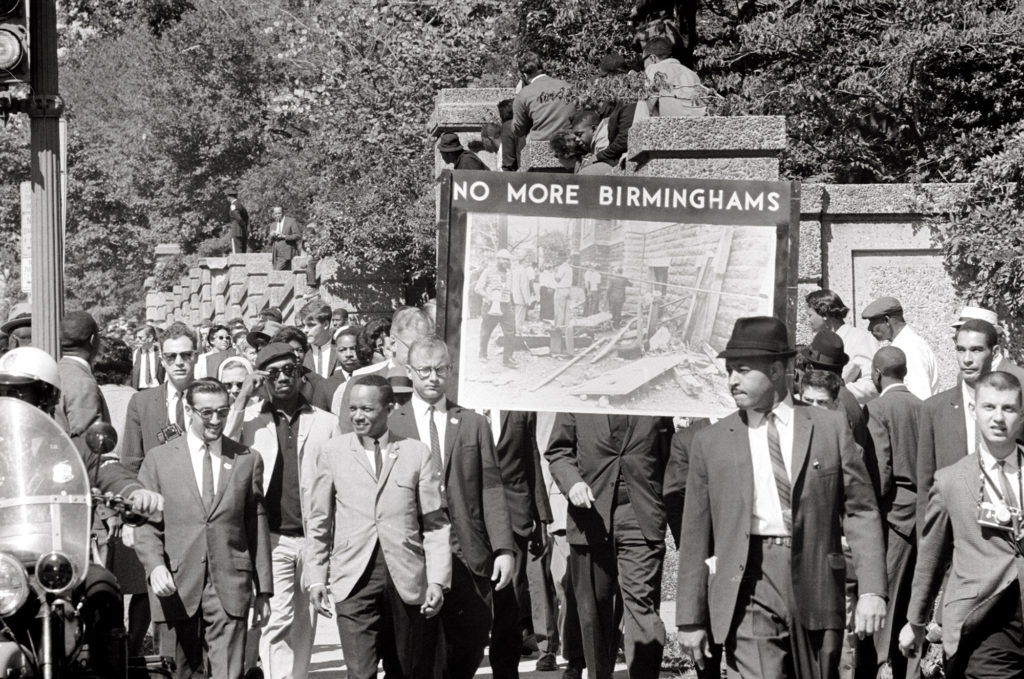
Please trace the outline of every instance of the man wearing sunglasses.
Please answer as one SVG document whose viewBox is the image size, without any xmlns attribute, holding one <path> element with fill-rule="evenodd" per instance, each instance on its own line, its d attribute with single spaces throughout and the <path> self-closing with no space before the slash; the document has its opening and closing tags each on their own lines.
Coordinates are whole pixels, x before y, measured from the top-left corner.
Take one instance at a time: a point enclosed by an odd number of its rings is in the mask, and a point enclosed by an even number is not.
<svg viewBox="0 0 1024 679">
<path fill-rule="evenodd" d="M 229 429 L 225 435 L 235 437 L 241 444 L 258 452 L 263 461 L 263 481 L 271 545 L 274 583 L 270 617 L 260 640 L 260 654 L 265 675 L 270 679 L 288 679 L 306 677 L 312 651 L 316 619 L 302 582 L 304 563 L 302 556 L 306 540 L 311 488 L 315 472 L 313 450 L 338 431 L 337 419 L 330 413 L 312 405 L 302 392 L 303 367 L 293 345 L 275 339 L 260 350 L 256 363 L 257 372 L 253 377 L 257 387 L 264 383 L 266 400 L 258 400 L 246 408 L 237 437 Z"/>
<path fill-rule="evenodd" d="M 189 423 L 186 433 L 148 452 L 138 477 L 146 488 L 164 495 L 163 527 L 147 523 L 137 529 L 135 549 L 144 566 L 152 594 L 151 605 L 155 620 L 174 632 L 163 637 L 161 655 L 174 655 L 180 677 L 204 671 L 204 647 L 210 663 L 211 676 L 241 679 L 251 592 L 255 591 L 256 625 L 267 622 L 272 585 L 270 545 L 263 495 L 263 459 L 257 454 L 222 435 L 230 408 L 226 388 L 217 380 L 205 378 L 193 382 L 185 391 Z"/>
</svg>

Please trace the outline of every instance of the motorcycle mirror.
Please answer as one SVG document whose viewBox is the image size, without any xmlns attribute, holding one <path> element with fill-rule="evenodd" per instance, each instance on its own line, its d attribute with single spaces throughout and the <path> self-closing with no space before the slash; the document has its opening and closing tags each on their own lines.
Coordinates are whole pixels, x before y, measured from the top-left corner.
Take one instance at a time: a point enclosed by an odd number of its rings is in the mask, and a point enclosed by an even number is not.
<svg viewBox="0 0 1024 679">
<path fill-rule="evenodd" d="M 115 448 L 118 440 L 117 433 L 111 424 L 102 421 L 98 421 L 89 426 L 85 433 L 85 438 L 88 448 L 95 454 L 99 456 L 109 453 Z"/>
</svg>

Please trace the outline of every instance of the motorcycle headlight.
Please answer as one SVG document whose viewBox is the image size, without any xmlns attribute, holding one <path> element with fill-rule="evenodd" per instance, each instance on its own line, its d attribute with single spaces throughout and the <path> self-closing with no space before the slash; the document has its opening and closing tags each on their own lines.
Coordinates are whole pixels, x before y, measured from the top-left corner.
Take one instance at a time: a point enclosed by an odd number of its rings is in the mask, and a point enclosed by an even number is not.
<svg viewBox="0 0 1024 679">
<path fill-rule="evenodd" d="M 65 591 L 72 583 L 75 576 L 74 567 L 69 557 L 63 553 L 54 551 L 41 556 L 37 562 L 35 569 L 35 576 L 41 587 L 47 592 L 55 594 Z"/>
<path fill-rule="evenodd" d="M 0 616 L 5 617 L 14 614 L 25 602 L 29 593 L 29 586 L 27 573 L 21 563 L 9 555 L 0 553 Z"/>
</svg>

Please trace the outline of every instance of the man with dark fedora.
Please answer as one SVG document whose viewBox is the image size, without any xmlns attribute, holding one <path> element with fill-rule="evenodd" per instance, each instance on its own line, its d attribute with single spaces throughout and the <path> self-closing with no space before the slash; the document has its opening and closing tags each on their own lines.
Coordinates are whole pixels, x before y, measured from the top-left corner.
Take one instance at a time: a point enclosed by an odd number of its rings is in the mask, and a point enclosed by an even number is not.
<svg viewBox="0 0 1024 679">
<path fill-rule="evenodd" d="M 476 154 L 466 149 L 462 146 L 457 133 L 446 133 L 441 135 L 437 148 L 444 162 L 453 165 L 454 170 L 482 170 L 486 171 L 490 169 Z"/>
<path fill-rule="evenodd" d="M 677 591 L 688 593 L 677 601 L 676 619 L 681 647 L 701 666 L 712 643 L 722 643 L 730 677 L 837 678 L 846 614 L 844 591 L 846 565 L 840 539 L 845 536 L 851 547 L 859 592 L 854 618 L 854 631 L 863 637 L 881 629 L 885 621 L 887 588 L 882 530 L 877 504 L 860 448 L 855 444 L 845 417 L 835 412 L 793 403 L 789 382 L 790 361 L 796 355 L 783 322 L 770 317 L 738 318 L 724 352 L 729 387 L 739 411 L 696 434 L 690 454 L 681 534 Z"/>
</svg>

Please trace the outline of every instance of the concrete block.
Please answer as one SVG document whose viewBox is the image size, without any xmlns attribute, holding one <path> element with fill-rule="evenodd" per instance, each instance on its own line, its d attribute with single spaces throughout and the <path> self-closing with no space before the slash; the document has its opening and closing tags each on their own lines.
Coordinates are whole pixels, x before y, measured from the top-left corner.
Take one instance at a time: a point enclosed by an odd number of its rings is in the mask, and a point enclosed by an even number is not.
<svg viewBox="0 0 1024 679">
<path fill-rule="evenodd" d="M 428 122 L 429 131 L 435 138 L 444 133 L 452 131 L 457 132 L 478 130 L 486 122 L 500 122 L 497 111 L 497 104 L 500 100 L 514 98 L 514 88 L 463 88 L 461 89 L 442 89 L 435 98 L 435 108 Z"/>
<path fill-rule="evenodd" d="M 647 160 L 636 168 L 633 176 L 695 178 L 699 179 L 760 180 L 779 180 L 779 161 L 773 157 L 708 157 L 704 158 L 672 157 L 652 154 L 647 156 Z"/>
<path fill-rule="evenodd" d="M 567 165 L 554 156 L 547 141 L 527 143 L 522 149 L 520 157 L 520 171 L 571 173 L 573 169 L 572 165 Z"/>
<path fill-rule="evenodd" d="M 915 216 L 940 214 L 948 211 L 968 193 L 969 184 L 841 184 L 809 184 L 802 184 L 801 199 L 801 211 L 802 215 L 826 213 L 834 220 L 845 220 L 865 215 L 900 215 L 904 218 Z"/>
<path fill-rule="evenodd" d="M 821 222 L 816 220 L 801 220 L 799 230 L 799 270 L 798 277 L 801 282 L 816 283 L 820 281 L 823 269 L 821 237 Z"/>
<path fill-rule="evenodd" d="M 663 154 L 675 157 L 706 157 L 710 155 L 746 156 L 750 157 L 765 156 L 776 157 L 786 146 L 785 118 L 781 116 L 734 116 L 720 117 L 711 116 L 698 118 L 668 118 L 656 117 L 637 121 L 629 132 L 628 159 L 644 163 L 648 154 Z"/>
</svg>

